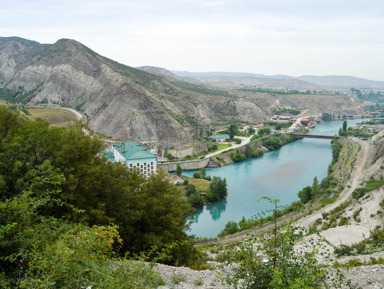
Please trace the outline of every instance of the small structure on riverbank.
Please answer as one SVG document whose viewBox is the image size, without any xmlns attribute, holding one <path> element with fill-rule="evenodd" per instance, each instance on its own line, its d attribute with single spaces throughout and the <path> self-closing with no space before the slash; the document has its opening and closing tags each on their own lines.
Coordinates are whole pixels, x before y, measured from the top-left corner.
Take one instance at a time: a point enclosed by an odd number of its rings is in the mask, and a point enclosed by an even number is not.
<svg viewBox="0 0 384 289">
<path fill-rule="evenodd" d="M 229 135 L 227 134 L 221 134 L 223 135 L 219 135 L 215 136 L 213 135 L 208 138 L 210 138 L 215 140 L 219 142 L 224 142 L 228 137 L 229 139 Z"/>
<path fill-rule="evenodd" d="M 138 169 L 147 178 L 157 170 L 157 156 L 147 149 L 143 147 L 137 143 L 123 142 L 121 143 L 117 143 L 112 145 L 112 151 L 109 155 L 111 156 L 110 160 L 124 163 L 130 168 L 134 169 Z"/>
</svg>

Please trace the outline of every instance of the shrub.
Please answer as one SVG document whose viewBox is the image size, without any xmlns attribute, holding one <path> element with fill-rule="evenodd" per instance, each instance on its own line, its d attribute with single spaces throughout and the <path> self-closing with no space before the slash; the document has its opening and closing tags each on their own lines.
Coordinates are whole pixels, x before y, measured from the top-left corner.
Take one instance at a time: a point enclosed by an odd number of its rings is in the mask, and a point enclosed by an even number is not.
<svg viewBox="0 0 384 289">
<path fill-rule="evenodd" d="M 199 172 L 194 172 L 193 174 L 193 178 L 195 178 L 200 179 L 201 177 L 201 173 Z"/>
</svg>

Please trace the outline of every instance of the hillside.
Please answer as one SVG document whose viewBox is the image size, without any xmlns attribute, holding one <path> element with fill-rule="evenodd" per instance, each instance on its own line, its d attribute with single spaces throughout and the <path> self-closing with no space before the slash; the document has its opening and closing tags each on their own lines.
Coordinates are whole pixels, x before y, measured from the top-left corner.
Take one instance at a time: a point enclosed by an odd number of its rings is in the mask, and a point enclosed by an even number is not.
<svg viewBox="0 0 384 289">
<path fill-rule="evenodd" d="M 199 72 L 177 71 L 172 71 L 173 74 L 182 77 L 187 77 L 203 81 L 215 85 L 225 84 L 228 87 L 240 87 L 249 86 L 269 88 L 305 89 L 328 88 L 349 88 L 354 87 L 364 89 L 384 89 L 384 82 L 380 81 L 376 81 L 349 76 L 338 76 L 334 75 L 326 76 L 321 76 L 305 75 L 297 77 L 294 77 L 286 75 L 269 75 L 249 73 L 219 72 Z"/>
<path fill-rule="evenodd" d="M 269 119 L 275 109 L 303 106 L 311 109 L 315 113 L 327 112 L 339 114 L 362 114 L 360 104 L 347 98 L 315 96 L 308 97 L 283 95 L 228 89 L 207 87 L 198 82 L 174 76 L 165 70 L 146 67 L 144 71 L 115 62 L 98 54 L 75 40 L 62 39 L 53 44 L 43 44 L 15 37 L 0 38 L 0 87 L 3 91 L 3 97 L 16 103 L 27 104 L 43 104 L 49 106 L 62 106 L 76 109 L 88 118 L 90 129 L 114 139 L 125 140 L 151 140 L 167 146 L 173 146 L 179 143 L 188 143 L 194 138 L 201 137 L 209 126 L 220 124 L 226 124 L 230 121 L 255 123 Z"/>
</svg>

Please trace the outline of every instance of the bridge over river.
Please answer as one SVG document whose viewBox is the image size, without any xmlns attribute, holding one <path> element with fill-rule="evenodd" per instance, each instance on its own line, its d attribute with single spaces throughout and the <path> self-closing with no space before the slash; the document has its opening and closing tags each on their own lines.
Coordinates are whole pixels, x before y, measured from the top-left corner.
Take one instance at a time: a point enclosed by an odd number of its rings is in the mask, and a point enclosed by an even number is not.
<svg viewBox="0 0 384 289">
<path fill-rule="evenodd" d="M 307 138 L 324 139 L 338 139 L 341 137 L 337 136 L 323 135 L 306 134 L 294 134 L 294 137 L 297 138 Z"/>
</svg>

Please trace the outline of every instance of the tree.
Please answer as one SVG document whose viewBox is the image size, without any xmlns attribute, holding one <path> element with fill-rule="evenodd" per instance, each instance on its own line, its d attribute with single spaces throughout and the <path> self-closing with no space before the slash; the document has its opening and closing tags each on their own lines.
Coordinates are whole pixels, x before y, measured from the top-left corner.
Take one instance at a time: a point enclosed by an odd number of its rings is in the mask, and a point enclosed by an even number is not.
<svg viewBox="0 0 384 289">
<path fill-rule="evenodd" d="M 315 196 L 319 193 L 320 188 L 319 186 L 319 182 L 317 176 L 315 176 L 313 181 L 312 190 L 312 195 Z"/>
<path fill-rule="evenodd" d="M 185 231 L 188 227 L 187 220 L 193 209 L 173 188 L 166 174 L 161 170 L 147 179 L 142 176 L 139 172 L 130 170 L 125 164 L 111 162 L 99 156 L 104 143 L 96 136 L 83 135 L 81 123 L 67 129 L 50 127 L 46 121 L 42 120 L 31 121 L 23 119 L 18 115 L 1 108 L 8 116 L 13 117 L 12 126 L 5 130 L 8 118 L 0 117 L 0 128 L 4 132 L 0 137 L 0 202 L 12 199 L 24 191 L 29 190 L 35 179 L 41 175 L 43 170 L 48 177 L 50 173 L 64 176 L 58 185 L 60 192 L 55 195 L 56 200 L 38 212 L 46 217 L 65 218 L 73 223 L 86 222 L 90 225 L 107 226 L 113 224 L 119 226 L 119 233 L 123 240 L 121 252 L 139 253 L 156 247 L 161 250 L 167 246 L 176 242 L 188 242 L 188 237 Z M 43 188 L 33 193 L 45 192 Z M 172 256 L 168 261 L 177 261 Z M 71 210 L 72 206 L 79 210 Z M 178 259 L 182 255 L 178 251 Z"/>
<path fill-rule="evenodd" d="M 237 223 L 233 221 L 228 221 L 224 228 L 220 233 L 218 236 L 221 237 L 232 234 L 234 234 L 239 231 L 240 231 L 240 229 Z"/>
<path fill-rule="evenodd" d="M 231 140 L 233 139 L 238 130 L 237 126 L 235 124 L 231 124 L 228 129 L 228 133 Z"/>
<path fill-rule="evenodd" d="M 122 241 L 115 226 L 95 226 L 91 227 L 50 216 L 45 216 L 40 213 L 55 203 L 65 206 L 71 210 L 77 211 L 79 210 L 57 198 L 61 191 L 61 186 L 65 179 L 62 174 L 55 171 L 47 159 L 43 164 L 38 167 L 30 188 L 11 198 L 0 202 L 0 284 L 2 288 L 83 288 L 87 287 L 108 288 L 157 288 L 161 283 L 161 279 L 142 263 L 132 263 L 116 256 L 115 249 Z"/>
<path fill-rule="evenodd" d="M 193 178 L 195 178 L 200 179 L 201 177 L 201 173 L 199 172 L 194 172 L 193 174 Z"/>
<path fill-rule="evenodd" d="M 328 113 L 322 113 L 321 118 L 323 121 L 331 121 L 332 119 L 332 114 Z"/>
<path fill-rule="evenodd" d="M 240 162 L 246 159 L 245 155 L 241 154 L 239 150 L 236 150 L 234 154 L 232 154 L 231 159 L 235 162 Z"/>
<path fill-rule="evenodd" d="M 273 150 L 281 147 L 283 144 L 280 138 L 279 138 L 275 136 L 268 136 L 267 138 L 262 141 L 263 146 L 267 147 L 269 150 Z"/>
<path fill-rule="evenodd" d="M 186 194 L 188 197 L 194 194 L 195 192 L 196 194 L 196 187 L 192 184 L 187 184 L 185 188 L 186 192 Z"/>
<path fill-rule="evenodd" d="M 304 204 L 308 202 L 312 199 L 313 196 L 312 189 L 310 186 L 308 186 L 302 189 L 302 190 L 298 192 L 298 196 L 300 199 Z"/>
<path fill-rule="evenodd" d="M 245 156 L 247 159 L 252 157 L 253 155 L 253 149 L 250 144 L 247 144 L 245 147 Z"/>
<path fill-rule="evenodd" d="M 250 135 L 255 133 L 255 129 L 253 128 L 248 128 L 248 134 L 250 134 Z"/>
<path fill-rule="evenodd" d="M 204 166 L 203 169 L 202 167 L 200 171 L 201 175 L 201 179 L 202 177 L 204 179 L 206 176 L 206 169 Z"/>
<path fill-rule="evenodd" d="M 204 204 L 204 198 L 201 196 L 196 192 L 194 193 L 190 196 L 189 200 L 188 200 L 191 205 L 196 208 L 196 207 L 203 206 Z"/>
<path fill-rule="evenodd" d="M 343 125 L 343 132 L 346 132 L 347 128 L 347 120 L 344 120 Z"/>
<path fill-rule="evenodd" d="M 219 199 L 221 199 L 227 196 L 227 188 L 226 179 L 221 179 L 220 177 L 214 176 L 211 181 L 209 189 L 214 195 L 218 196 Z"/>
<path fill-rule="evenodd" d="M 271 129 L 267 127 L 263 127 L 265 128 L 260 128 L 258 131 L 258 135 L 262 136 L 266 134 L 269 134 L 271 131 Z"/>
<path fill-rule="evenodd" d="M 179 176 L 180 177 L 183 171 L 179 163 L 177 163 L 176 171 L 175 171 L 177 176 Z"/>
</svg>

